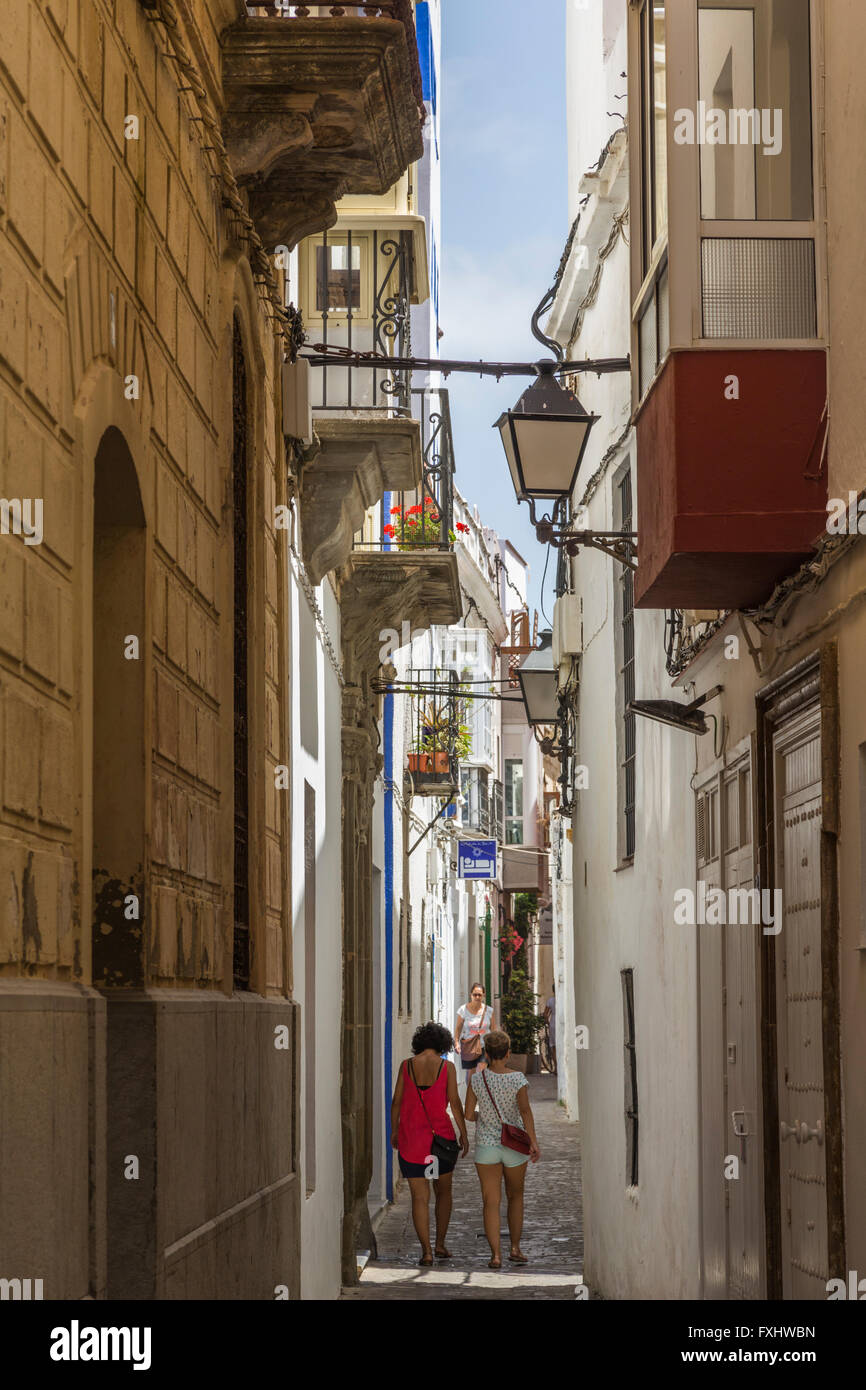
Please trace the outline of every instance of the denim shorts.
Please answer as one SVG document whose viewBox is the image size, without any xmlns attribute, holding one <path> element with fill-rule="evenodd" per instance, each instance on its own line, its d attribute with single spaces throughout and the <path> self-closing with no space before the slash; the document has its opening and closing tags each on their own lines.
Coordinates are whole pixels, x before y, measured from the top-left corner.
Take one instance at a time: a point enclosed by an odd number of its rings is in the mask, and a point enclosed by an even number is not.
<svg viewBox="0 0 866 1390">
<path fill-rule="evenodd" d="M 474 1160 L 475 1164 L 491 1165 L 500 1163 L 507 1167 L 515 1167 L 528 1163 L 528 1156 L 499 1144 L 491 1145 L 476 1145 Z"/>
</svg>

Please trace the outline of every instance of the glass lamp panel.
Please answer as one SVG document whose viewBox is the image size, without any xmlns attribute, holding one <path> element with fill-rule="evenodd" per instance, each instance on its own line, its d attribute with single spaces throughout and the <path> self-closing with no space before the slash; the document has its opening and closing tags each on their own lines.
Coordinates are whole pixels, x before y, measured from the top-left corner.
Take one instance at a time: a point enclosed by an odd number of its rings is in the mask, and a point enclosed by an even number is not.
<svg viewBox="0 0 866 1390">
<path fill-rule="evenodd" d="M 520 499 L 524 496 L 515 454 L 509 415 L 505 414 L 500 419 L 498 424 L 516 496 Z"/>
<path fill-rule="evenodd" d="M 554 419 L 531 420 L 515 418 L 515 429 L 526 491 L 529 496 L 556 497 L 570 494 L 588 428 L 587 421 L 561 421 Z"/>
<path fill-rule="evenodd" d="M 552 670 L 518 671 L 530 724 L 556 724 L 558 717 L 557 683 L 555 674 Z"/>
</svg>

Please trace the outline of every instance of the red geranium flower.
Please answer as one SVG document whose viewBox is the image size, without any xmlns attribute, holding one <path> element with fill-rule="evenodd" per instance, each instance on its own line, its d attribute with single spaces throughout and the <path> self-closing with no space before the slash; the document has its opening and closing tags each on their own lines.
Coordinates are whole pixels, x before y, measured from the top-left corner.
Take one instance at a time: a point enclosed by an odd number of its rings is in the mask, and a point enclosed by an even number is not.
<svg viewBox="0 0 866 1390">
<path fill-rule="evenodd" d="M 470 528 L 466 525 L 456 521 L 455 525 L 458 532 L 464 533 L 469 532 Z"/>
<path fill-rule="evenodd" d="M 416 504 L 411 507 L 407 509 L 406 515 L 409 516 L 413 515 L 417 515 L 422 512 L 423 508 L 420 504 Z"/>
<path fill-rule="evenodd" d="M 384 534 L 390 537 L 393 537 L 395 533 L 395 529 L 393 525 L 387 525 L 383 527 Z"/>
<path fill-rule="evenodd" d="M 402 515 L 402 508 L 398 506 L 392 508 L 390 514 L 393 515 Z"/>
</svg>

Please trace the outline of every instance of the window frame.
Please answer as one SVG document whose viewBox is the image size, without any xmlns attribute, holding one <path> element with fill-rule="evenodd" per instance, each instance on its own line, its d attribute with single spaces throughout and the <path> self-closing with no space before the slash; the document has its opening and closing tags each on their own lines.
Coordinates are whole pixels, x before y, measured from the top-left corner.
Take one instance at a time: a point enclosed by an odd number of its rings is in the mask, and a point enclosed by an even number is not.
<svg viewBox="0 0 866 1390">
<path fill-rule="evenodd" d="M 503 824 L 504 846 L 525 846 L 525 771 L 523 758 L 506 758 L 504 764 L 503 797 Z M 512 794 L 512 807 L 514 787 L 509 781 L 509 769 L 519 765 L 521 770 L 520 783 L 520 795 L 521 811 L 519 816 L 508 814 L 508 804 L 509 790 Z M 508 830 L 510 824 L 519 824 L 520 830 L 520 840 L 510 840 Z"/>
<path fill-rule="evenodd" d="M 825 102 L 822 73 L 824 59 L 823 6 L 815 0 L 810 3 L 810 48 L 813 214 L 811 222 L 788 221 L 702 220 L 700 196 L 700 145 L 680 146 L 672 142 L 675 111 L 686 108 L 697 112 L 699 85 L 698 0 L 666 0 L 666 53 L 668 226 L 666 238 L 655 247 L 647 268 L 642 253 L 642 230 L 635 226 L 631 239 L 632 373 L 632 406 L 639 413 L 672 350 L 816 350 L 827 346 L 828 318 L 827 252 L 823 229 L 826 216 L 826 199 L 822 131 L 825 120 Z M 744 339 L 703 336 L 702 242 L 707 238 L 810 239 L 814 245 L 816 336 L 808 338 Z M 660 355 L 653 377 L 646 371 L 641 391 L 639 321 L 669 263 L 667 355 Z M 632 0 L 629 17 L 629 133 L 632 149 L 642 148 L 643 132 L 640 46 L 641 14 L 650 0 Z M 644 153 L 630 165 L 630 205 L 634 215 L 644 215 Z"/>
</svg>

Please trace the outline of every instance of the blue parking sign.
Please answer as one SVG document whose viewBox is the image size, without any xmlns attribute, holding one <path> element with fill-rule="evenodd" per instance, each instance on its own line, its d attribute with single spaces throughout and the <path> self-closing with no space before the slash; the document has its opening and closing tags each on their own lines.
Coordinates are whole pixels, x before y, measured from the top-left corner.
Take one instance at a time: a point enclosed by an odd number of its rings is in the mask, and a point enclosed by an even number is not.
<svg viewBox="0 0 866 1390">
<path fill-rule="evenodd" d="M 497 843 L 495 839 L 469 840 L 458 840 L 458 878 L 487 880 L 497 878 Z"/>
</svg>

